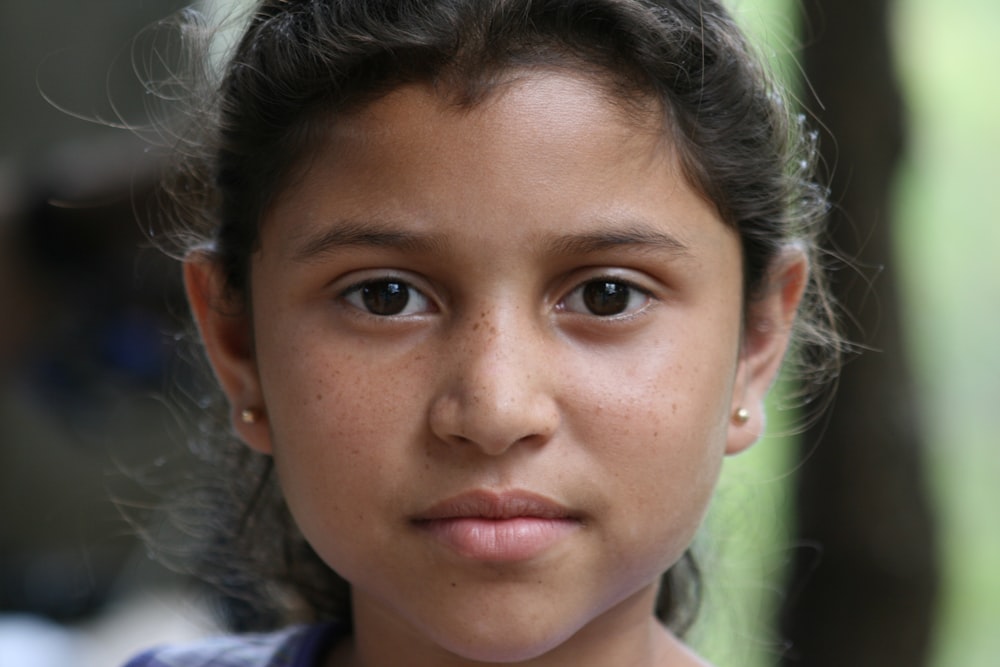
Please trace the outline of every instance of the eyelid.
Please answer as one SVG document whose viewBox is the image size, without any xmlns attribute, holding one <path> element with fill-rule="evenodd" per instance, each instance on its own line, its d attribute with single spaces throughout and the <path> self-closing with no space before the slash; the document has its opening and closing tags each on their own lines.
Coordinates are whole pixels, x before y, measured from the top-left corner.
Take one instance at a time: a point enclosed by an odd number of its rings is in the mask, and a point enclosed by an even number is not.
<svg viewBox="0 0 1000 667">
<path fill-rule="evenodd" d="M 360 315 L 382 320 L 398 319 L 416 317 L 438 311 L 438 305 L 423 281 L 406 272 L 388 269 L 376 269 L 355 272 L 332 283 L 336 300 L 355 311 Z M 416 293 L 425 304 L 418 312 L 382 315 L 368 311 L 364 306 L 350 302 L 348 297 L 359 293 L 364 287 L 386 282 L 394 282 L 402 284 L 409 290 L 411 301 Z M 339 285 L 344 282 L 348 283 L 344 286 Z M 406 309 L 411 307 L 408 303 Z"/>
<path fill-rule="evenodd" d="M 586 278 L 574 280 L 573 287 L 564 293 L 557 303 L 557 310 L 570 314 L 593 318 L 600 321 L 612 322 L 630 319 L 644 312 L 657 297 L 653 289 L 643 285 L 640 281 L 621 275 L 618 271 L 610 270 L 601 270 L 585 277 Z M 624 312 L 611 315 L 601 315 L 567 308 L 567 302 L 589 285 L 596 282 L 615 283 L 626 287 L 633 292 L 643 296 L 643 301 L 641 305 L 629 308 Z"/>
</svg>

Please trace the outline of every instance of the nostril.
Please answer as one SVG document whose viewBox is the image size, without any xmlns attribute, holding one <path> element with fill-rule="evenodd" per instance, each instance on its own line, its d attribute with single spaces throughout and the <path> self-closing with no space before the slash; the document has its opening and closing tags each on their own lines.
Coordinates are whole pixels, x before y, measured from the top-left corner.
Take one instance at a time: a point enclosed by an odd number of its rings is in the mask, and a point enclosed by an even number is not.
<svg viewBox="0 0 1000 667">
<path fill-rule="evenodd" d="M 544 352 L 533 332 L 515 323 L 505 328 L 484 320 L 462 330 L 468 336 L 463 344 L 447 356 L 447 361 L 439 369 L 438 386 L 429 409 L 430 428 L 438 440 L 456 445 L 470 445 L 492 455 L 500 454 L 516 444 L 533 446 L 548 441 L 560 421 L 559 412 L 552 394 L 554 381 L 547 373 L 539 373 L 539 366 L 544 362 Z M 478 334 L 468 335 L 478 323 Z"/>
</svg>

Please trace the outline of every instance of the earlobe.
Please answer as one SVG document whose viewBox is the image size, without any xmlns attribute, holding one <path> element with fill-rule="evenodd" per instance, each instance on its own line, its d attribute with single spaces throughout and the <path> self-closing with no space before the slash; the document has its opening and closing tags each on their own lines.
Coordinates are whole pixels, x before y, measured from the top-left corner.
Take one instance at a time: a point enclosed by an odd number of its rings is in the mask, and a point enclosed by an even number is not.
<svg viewBox="0 0 1000 667">
<path fill-rule="evenodd" d="M 808 282 L 809 264 L 805 253 L 797 246 L 788 246 L 773 262 L 762 291 L 748 302 L 740 359 L 736 377 L 726 454 L 736 454 L 748 448 L 761 437 L 765 430 L 766 420 L 764 401 L 777 376 L 790 343 L 798 308 Z"/>
<path fill-rule="evenodd" d="M 206 253 L 193 253 L 184 260 L 184 282 L 191 311 L 213 371 L 229 402 L 231 422 L 235 431 L 244 442 L 257 451 L 269 454 L 271 450 L 269 431 L 266 425 L 263 397 L 254 353 L 251 314 L 242 304 L 235 304 L 226 292 L 221 271 L 216 261 Z M 253 414 L 255 419 L 246 419 L 247 414 Z"/>
</svg>

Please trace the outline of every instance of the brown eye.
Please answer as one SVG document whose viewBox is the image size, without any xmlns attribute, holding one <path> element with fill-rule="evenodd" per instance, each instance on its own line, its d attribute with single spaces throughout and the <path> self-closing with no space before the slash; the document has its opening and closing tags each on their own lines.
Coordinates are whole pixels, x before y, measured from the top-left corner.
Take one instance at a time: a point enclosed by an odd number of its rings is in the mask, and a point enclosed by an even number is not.
<svg viewBox="0 0 1000 667">
<path fill-rule="evenodd" d="M 640 309 L 649 301 L 649 293 L 624 281 L 608 279 L 597 279 L 589 281 L 578 287 L 565 299 L 564 308 L 568 311 L 600 317 L 615 317 Z"/>
<path fill-rule="evenodd" d="M 589 311 L 597 316 L 609 316 L 621 314 L 627 308 L 629 301 L 629 287 L 617 283 L 601 281 L 596 281 L 587 284 L 584 288 L 583 295 L 583 301 Z"/>
<path fill-rule="evenodd" d="M 364 282 L 348 289 L 343 296 L 344 300 L 353 306 L 370 314 L 382 317 L 413 315 L 417 313 L 426 312 L 429 305 L 427 298 L 420 292 L 404 281 L 393 279 L 378 279 Z"/>
</svg>

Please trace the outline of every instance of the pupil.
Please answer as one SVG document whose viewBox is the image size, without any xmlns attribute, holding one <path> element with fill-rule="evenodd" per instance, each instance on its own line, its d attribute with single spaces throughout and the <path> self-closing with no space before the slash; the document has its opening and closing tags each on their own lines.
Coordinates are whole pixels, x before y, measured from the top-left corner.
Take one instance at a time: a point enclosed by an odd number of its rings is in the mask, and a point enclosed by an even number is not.
<svg viewBox="0 0 1000 667">
<path fill-rule="evenodd" d="M 367 309 L 373 314 L 389 316 L 398 314 L 404 310 L 409 300 L 409 294 L 405 285 L 399 282 L 385 281 L 367 284 L 362 289 L 362 298 Z"/>
<path fill-rule="evenodd" d="M 585 286 L 583 296 L 585 305 L 593 314 L 601 316 L 611 316 L 619 314 L 626 310 L 629 300 L 629 287 L 615 282 L 598 281 L 590 283 Z"/>
</svg>

